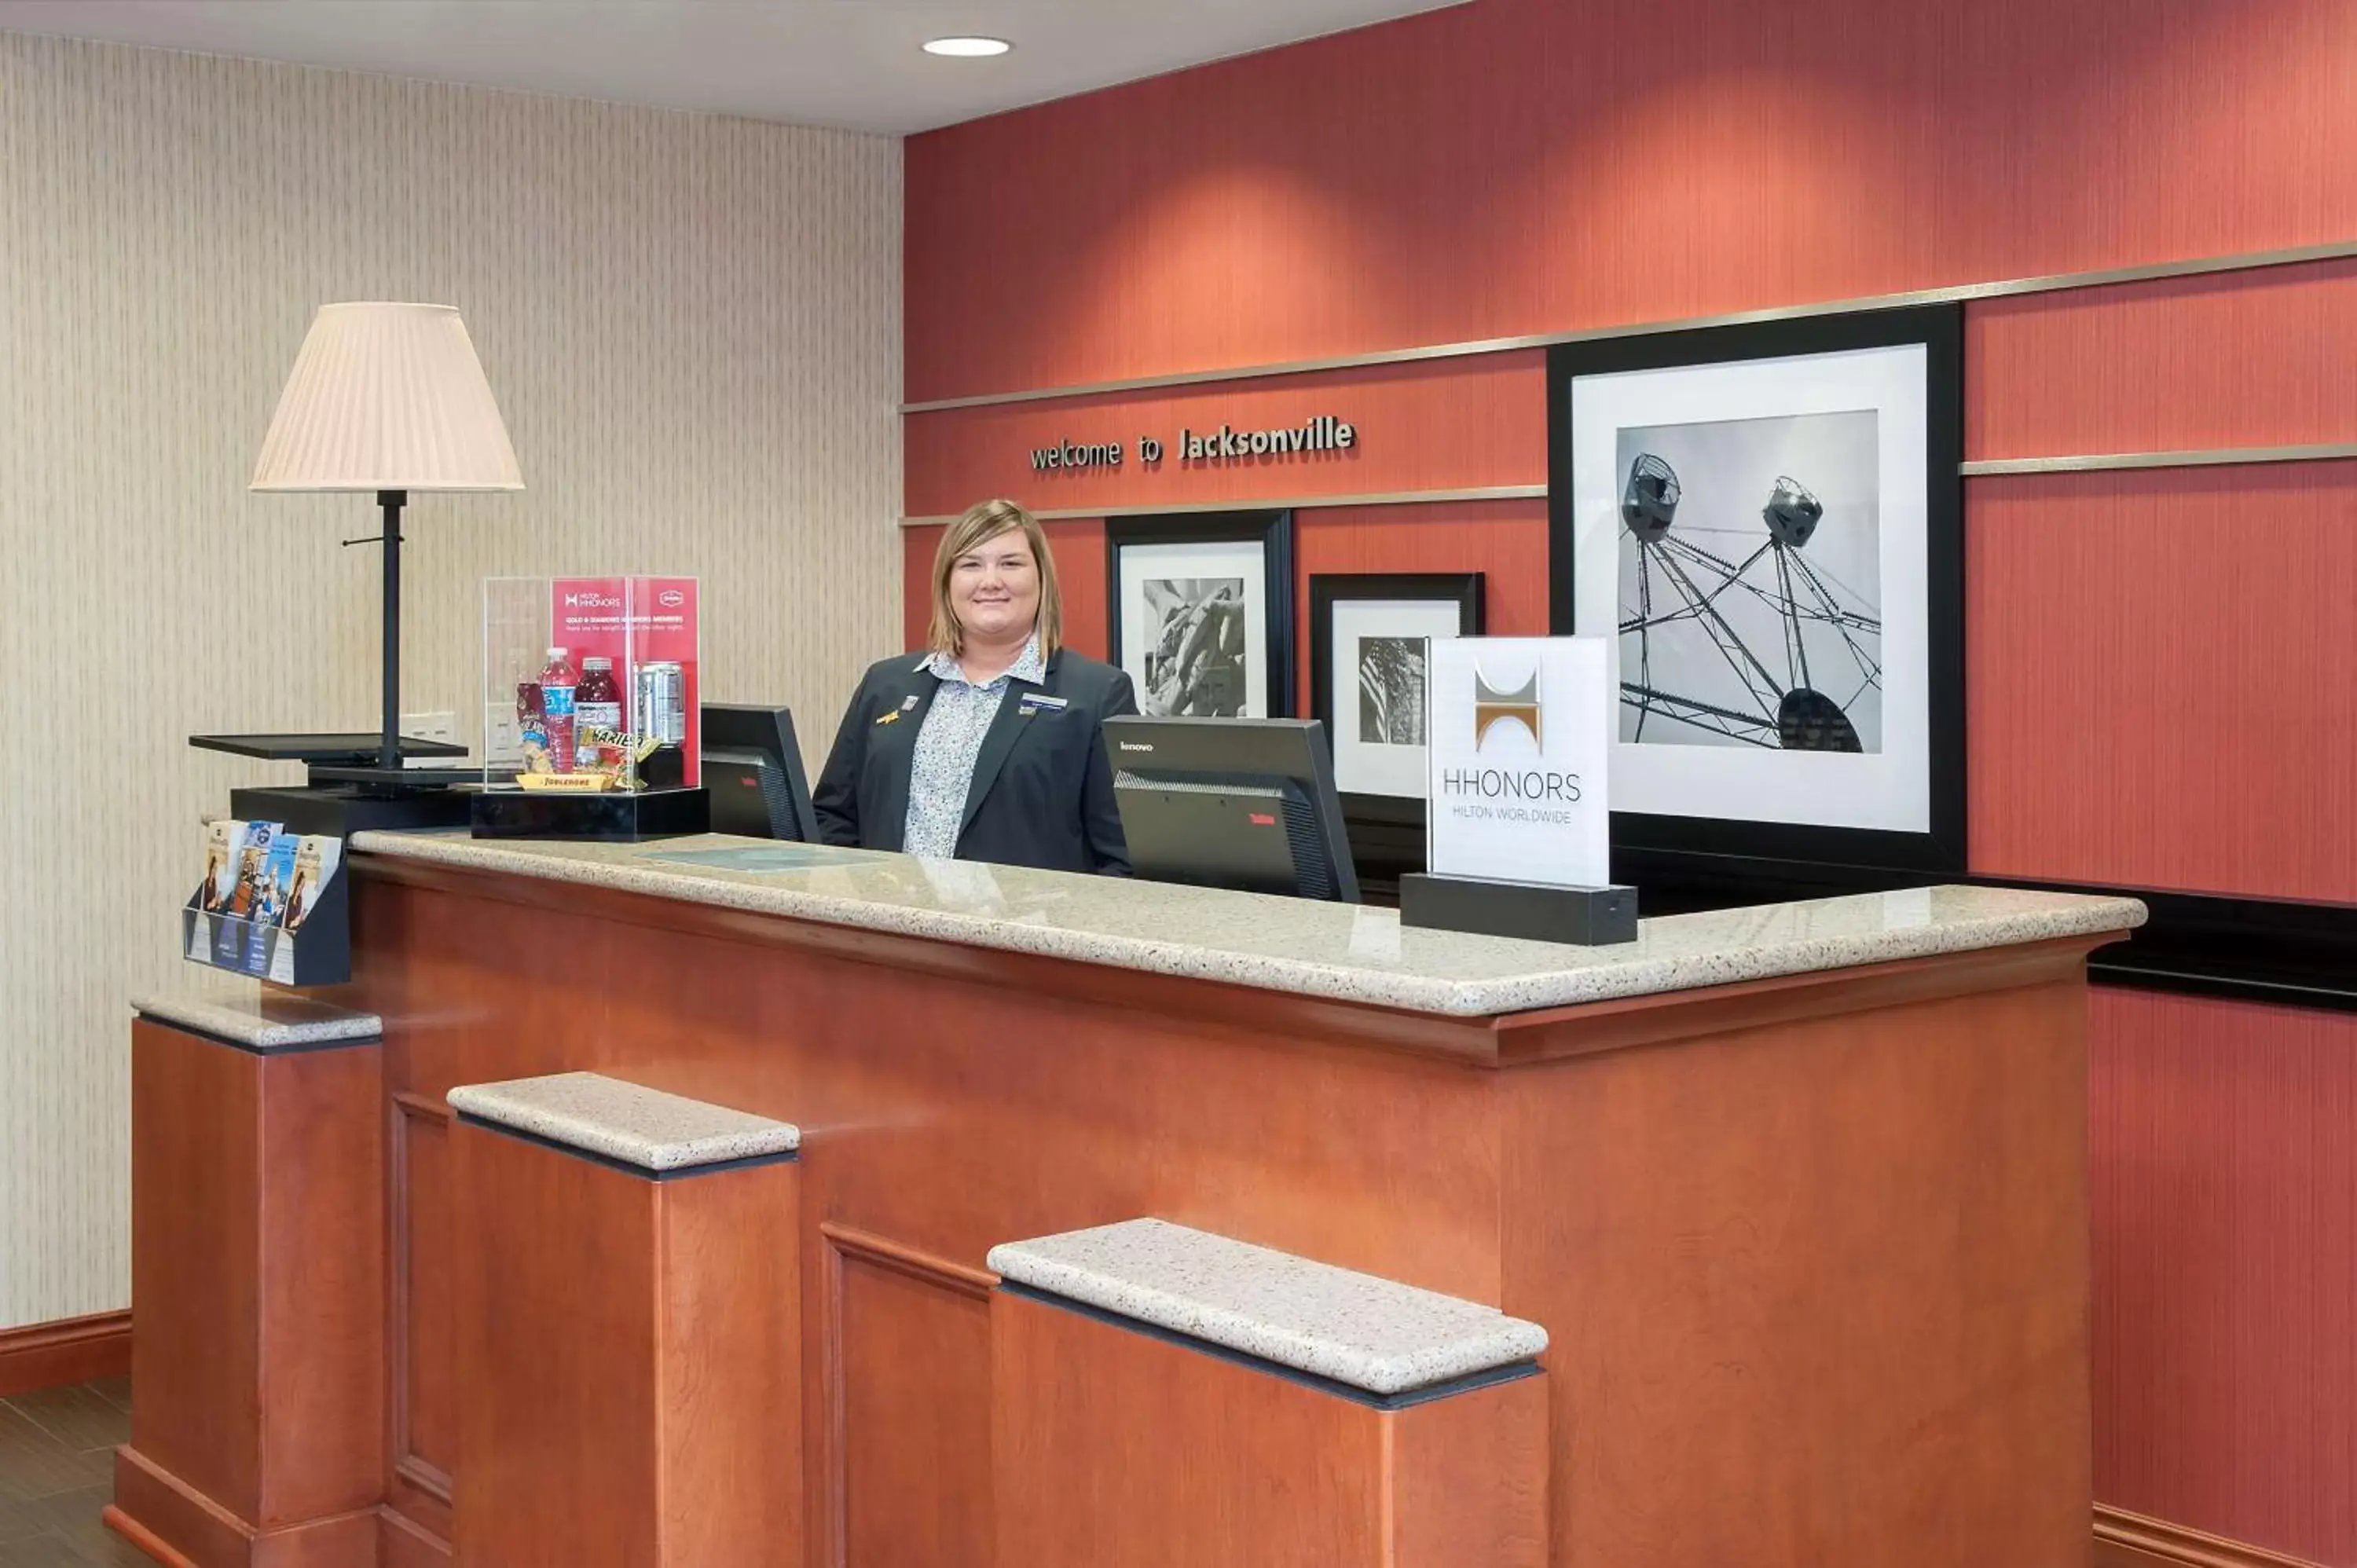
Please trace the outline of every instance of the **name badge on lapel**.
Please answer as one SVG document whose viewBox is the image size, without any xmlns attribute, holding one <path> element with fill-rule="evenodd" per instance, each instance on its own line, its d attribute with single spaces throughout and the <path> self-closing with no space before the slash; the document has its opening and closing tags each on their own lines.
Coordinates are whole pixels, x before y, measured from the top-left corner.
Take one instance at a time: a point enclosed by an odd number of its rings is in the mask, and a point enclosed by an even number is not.
<svg viewBox="0 0 2357 1568">
<path fill-rule="evenodd" d="M 1017 717 L 1028 717 L 1041 712 L 1061 712 L 1069 706 L 1068 700 L 1041 693 L 1026 693 L 1018 700 Z"/>
</svg>

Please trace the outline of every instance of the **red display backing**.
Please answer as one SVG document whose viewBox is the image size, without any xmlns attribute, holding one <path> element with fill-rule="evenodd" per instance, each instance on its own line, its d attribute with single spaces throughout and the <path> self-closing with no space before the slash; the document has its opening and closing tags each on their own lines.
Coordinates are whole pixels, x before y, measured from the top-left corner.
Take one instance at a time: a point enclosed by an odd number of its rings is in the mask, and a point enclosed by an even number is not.
<svg viewBox="0 0 2357 1568">
<path fill-rule="evenodd" d="M 634 728 L 644 722 L 636 710 L 635 680 L 638 668 L 650 660 L 668 660 L 681 665 L 684 695 L 683 783 L 694 787 L 701 782 L 698 602 L 696 579 L 678 577 L 562 577 L 551 581 L 551 626 L 554 645 L 567 647 L 576 671 L 587 656 L 610 658 L 622 697 L 625 725 Z"/>
</svg>

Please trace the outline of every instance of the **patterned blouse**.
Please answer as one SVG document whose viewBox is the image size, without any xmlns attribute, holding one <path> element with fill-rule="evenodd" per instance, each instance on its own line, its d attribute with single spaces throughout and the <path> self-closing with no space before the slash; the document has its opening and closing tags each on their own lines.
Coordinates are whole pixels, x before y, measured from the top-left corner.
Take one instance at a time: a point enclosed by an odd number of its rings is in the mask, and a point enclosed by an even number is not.
<svg viewBox="0 0 2357 1568">
<path fill-rule="evenodd" d="M 955 856 L 978 753 L 1013 679 L 1039 685 L 1046 677 L 1036 631 L 1010 669 L 983 685 L 968 682 L 955 656 L 936 650 L 920 668 L 941 682 L 915 742 L 903 844 L 905 854 L 945 859 Z"/>
</svg>

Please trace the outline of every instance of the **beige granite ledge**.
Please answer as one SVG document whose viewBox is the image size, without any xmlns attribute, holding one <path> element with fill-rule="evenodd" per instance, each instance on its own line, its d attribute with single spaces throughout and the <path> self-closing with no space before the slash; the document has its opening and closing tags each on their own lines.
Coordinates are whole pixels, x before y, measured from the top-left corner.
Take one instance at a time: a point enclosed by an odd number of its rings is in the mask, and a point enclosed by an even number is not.
<svg viewBox="0 0 2357 1568">
<path fill-rule="evenodd" d="M 379 1015 L 343 1009 L 309 997 L 264 989 L 256 982 L 139 996 L 131 1004 L 140 1017 L 221 1038 L 260 1052 L 378 1039 L 383 1031 Z"/>
<path fill-rule="evenodd" d="M 638 844 L 474 840 L 461 833 L 371 832 L 354 836 L 358 852 L 1310 996 L 1451 1016 L 1486 1016 L 2057 939 L 2122 932 L 2144 923 L 2145 908 L 2136 900 L 1950 886 L 1644 920 L 1635 943 L 1587 948 L 1401 927 L 1394 911 L 1241 893 L 863 852 L 796 849 L 809 864 L 785 870 L 737 870 L 663 860 L 664 855 L 787 848 L 761 841 L 706 835 Z"/>
<path fill-rule="evenodd" d="M 799 1149 L 800 1131 L 791 1124 L 590 1072 L 566 1073 L 452 1088 L 447 1101 L 459 1112 L 652 1172 L 676 1172 L 725 1162 L 792 1153 Z"/>
<path fill-rule="evenodd" d="M 1546 1330 L 1489 1306 L 1152 1219 L 998 1245 L 988 1253 L 988 1268 L 1018 1284 L 1380 1395 L 1401 1393 L 1535 1359 L 1547 1346 Z"/>
</svg>

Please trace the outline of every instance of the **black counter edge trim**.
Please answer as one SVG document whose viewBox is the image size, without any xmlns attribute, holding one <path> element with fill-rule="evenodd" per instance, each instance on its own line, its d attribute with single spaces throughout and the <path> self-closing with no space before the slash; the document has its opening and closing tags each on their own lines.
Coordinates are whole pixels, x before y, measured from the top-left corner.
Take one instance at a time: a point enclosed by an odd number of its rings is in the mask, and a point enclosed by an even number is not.
<svg viewBox="0 0 2357 1568">
<path fill-rule="evenodd" d="M 457 1122 L 603 1166 L 640 1178 L 658 1183 L 798 1162 L 799 1149 L 665 1170 L 656 1170 L 459 1110 L 455 1113 Z"/>
<path fill-rule="evenodd" d="M 1152 1338 L 1377 1410 L 1398 1411 L 1456 1395 L 1537 1375 L 1542 1369 L 1535 1360 L 1526 1359 L 1394 1394 L 1381 1394 L 1115 1313 L 1089 1304 L 1002 1278 L 997 1290 L 1016 1297 L 1076 1314 L 1122 1330 L 1143 1334 Z"/>
<path fill-rule="evenodd" d="M 2357 906 L 1976 875 L 1976 885 L 2083 895 L 2135 897 L 2147 905 L 2148 923 L 2090 954 L 2090 982 L 2110 987 L 2174 993 L 2335 1012 L 2357 1011 Z"/>
<path fill-rule="evenodd" d="M 384 1041 L 382 1033 L 318 1041 L 309 1041 L 274 1046 L 260 1046 L 179 1021 L 161 1014 L 135 1009 L 135 1017 L 144 1022 L 250 1055 L 264 1058 L 286 1057 L 350 1048 L 381 1047 Z"/>
<path fill-rule="evenodd" d="M 2113 989 L 2153 992 L 2329 1012 L 2357 1013 L 2357 989 L 2263 978 L 2225 969 L 2106 961 L 2101 951 L 2090 958 L 2089 979 L 2092 984 Z"/>
<path fill-rule="evenodd" d="M 1640 887 L 1640 915 L 1652 916 L 1898 890 L 1936 883 L 2141 900 L 2149 911 L 2147 923 L 2091 954 L 2089 980 L 2101 986 L 2173 992 L 2322 1011 L 2357 1011 L 2357 904 L 2169 890 L 1999 874 L 1932 874 L 1898 869 L 1699 855 L 1615 846 L 1615 876 Z"/>
</svg>

